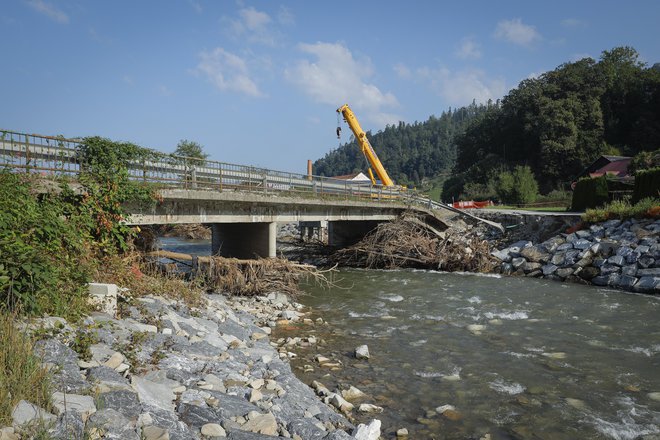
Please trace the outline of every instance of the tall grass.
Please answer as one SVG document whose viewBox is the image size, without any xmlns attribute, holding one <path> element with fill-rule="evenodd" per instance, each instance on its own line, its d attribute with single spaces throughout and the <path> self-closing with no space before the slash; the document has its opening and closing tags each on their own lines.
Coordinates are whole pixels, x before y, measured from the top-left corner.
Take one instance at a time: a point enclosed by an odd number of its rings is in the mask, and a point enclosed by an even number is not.
<svg viewBox="0 0 660 440">
<path fill-rule="evenodd" d="M 47 409 L 50 405 L 51 383 L 48 371 L 42 366 L 41 359 L 33 353 L 31 340 L 14 326 L 16 315 L 5 311 L 0 311 L 0 426 L 11 425 L 11 413 L 16 404 L 21 400 L 27 400 L 40 407 Z"/>
</svg>

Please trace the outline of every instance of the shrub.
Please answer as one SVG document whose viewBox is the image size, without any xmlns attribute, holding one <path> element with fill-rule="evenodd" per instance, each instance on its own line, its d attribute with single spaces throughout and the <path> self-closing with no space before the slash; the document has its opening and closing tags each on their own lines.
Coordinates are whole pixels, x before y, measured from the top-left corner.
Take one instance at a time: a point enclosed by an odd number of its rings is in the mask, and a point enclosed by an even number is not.
<svg viewBox="0 0 660 440">
<path fill-rule="evenodd" d="M 643 151 L 639 153 L 633 157 L 628 168 L 629 174 L 636 175 L 640 171 L 641 171 L 653 168 L 660 167 L 660 150 L 653 151 Z"/>
<path fill-rule="evenodd" d="M 126 203 L 139 204 L 153 203 L 155 199 L 152 187 L 129 180 L 128 164 L 148 159 L 155 153 L 129 143 L 117 143 L 101 138 L 85 138 L 78 148 L 78 159 L 82 166 L 77 179 L 82 186 L 82 194 L 74 194 L 69 185 L 63 181 L 57 191 L 45 191 L 52 182 L 45 185 L 33 175 L 12 173 L 6 170 L 0 173 L 0 304 L 9 310 L 32 315 L 53 314 L 75 320 L 86 312 L 86 286 L 100 257 L 104 255 L 113 255 L 126 250 L 133 231 L 124 223 Z"/>
<path fill-rule="evenodd" d="M 35 180 L 28 175 L 5 172 L 0 172 L 0 305 L 4 305 L 8 310 L 19 310 L 28 314 L 40 314 L 47 313 L 70 317 L 77 311 L 83 312 L 85 285 L 89 278 L 91 261 L 89 248 L 85 240 L 87 236 L 86 230 L 77 223 L 76 208 L 61 197 L 53 193 L 35 194 L 30 190 Z"/>
<path fill-rule="evenodd" d="M 493 186 L 495 186 L 489 182 L 489 184 L 482 184 L 474 182 L 470 182 L 465 184 L 462 195 L 461 194 L 461 199 L 466 200 L 471 200 L 482 201 L 494 199 L 497 195 Z"/>
<path fill-rule="evenodd" d="M 81 169 L 78 178 L 85 192 L 80 204 L 80 209 L 85 215 L 93 238 L 104 252 L 110 253 L 127 250 L 127 239 L 133 235 L 132 230 L 121 221 L 125 219 L 125 204 L 130 203 L 143 205 L 155 202 L 153 187 L 129 179 L 128 166 L 130 162 L 139 162 L 153 158 L 154 152 L 131 143 L 114 142 L 100 137 L 87 137 L 78 147 L 78 156 L 81 163 Z"/>
<path fill-rule="evenodd" d="M 633 205 L 624 200 L 617 200 L 601 208 L 595 209 L 588 209 L 582 217 L 583 222 L 595 223 L 605 221 L 611 219 L 643 218 L 645 217 L 658 218 L 660 215 L 658 208 L 660 205 L 660 199 L 656 198 L 646 198 Z"/>
<path fill-rule="evenodd" d="M 593 178 L 583 178 L 578 181 L 573 192 L 573 196 L 571 206 L 571 211 L 583 211 L 589 208 L 594 208 L 605 205 L 609 200 L 607 178 L 604 176 Z"/>
<path fill-rule="evenodd" d="M 657 167 L 646 170 L 637 172 L 635 176 L 635 180 L 633 196 L 633 203 L 647 197 L 660 197 L 660 167 Z"/>
</svg>

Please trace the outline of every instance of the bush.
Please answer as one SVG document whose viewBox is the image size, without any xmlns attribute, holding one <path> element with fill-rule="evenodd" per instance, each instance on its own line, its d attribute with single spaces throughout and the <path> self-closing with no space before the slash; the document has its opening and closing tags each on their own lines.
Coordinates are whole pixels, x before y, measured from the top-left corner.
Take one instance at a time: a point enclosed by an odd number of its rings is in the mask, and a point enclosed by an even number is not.
<svg viewBox="0 0 660 440">
<path fill-rule="evenodd" d="M 534 202 L 538 195 L 538 184 L 529 166 L 516 166 L 513 172 L 506 171 L 499 174 L 495 187 L 495 191 L 499 197 L 501 202 L 515 204 L 529 204 Z"/>
<path fill-rule="evenodd" d="M 604 176 L 593 178 L 583 178 L 578 181 L 573 192 L 573 196 L 571 206 L 571 211 L 583 211 L 589 208 L 596 208 L 605 205 L 609 200 L 607 178 Z"/>
<path fill-rule="evenodd" d="M 153 187 L 129 180 L 127 163 L 149 159 L 155 153 L 129 143 L 117 143 L 102 138 L 94 137 L 85 139 L 79 146 L 77 152 L 81 167 L 77 180 L 82 185 L 81 194 L 74 194 L 67 182 L 62 182 L 57 191 L 47 190 L 53 181 L 42 182 L 34 175 L 12 173 L 6 170 L 0 173 L 0 305 L 8 310 L 30 315 L 52 314 L 75 320 L 87 311 L 86 301 L 87 285 L 100 257 L 119 253 L 128 249 L 128 240 L 134 232 L 124 223 L 126 203 L 143 204 L 155 202 Z"/>
<path fill-rule="evenodd" d="M 633 203 L 644 198 L 652 197 L 653 198 L 660 197 L 660 167 L 657 167 L 646 170 L 636 172 L 635 179 L 633 197 Z"/>
<path fill-rule="evenodd" d="M 644 218 L 645 217 L 656 218 L 660 217 L 660 210 L 657 209 L 660 207 L 660 198 L 646 198 L 633 205 L 624 200 L 618 200 L 598 209 L 588 209 L 582 217 L 583 222 L 595 223 L 605 221 L 611 219 Z"/>
<path fill-rule="evenodd" d="M 45 313 L 71 317 L 74 311 L 83 311 L 85 287 L 90 275 L 90 252 L 86 242 L 89 233 L 77 221 L 78 217 L 72 214 L 77 209 L 62 197 L 51 193 L 35 194 L 30 190 L 35 181 L 28 175 L 5 172 L 0 172 L 0 304 L 10 310 L 19 310 L 24 313 L 37 315 Z"/>
<path fill-rule="evenodd" d="M 486 184 L 482 184 L 474 182 L 470 182 L 465 184 L 463 191 L 461 195 L 461 199 L 466 200 L 470 200 L 483 201 L 495 199 L 497 195 L 494 188 L 492 183 Z"/>
<path fill-rule="evenodd" d="M 632 175 L 636 175 L 640 171 L 641 171 L 653 168 L 660 167 L 660 150 L 656 150 L 652 152 L 650 151 L 643 151 L 639 153 L 633 157 L 628 168 L 629 173 Z"/>
</svg>

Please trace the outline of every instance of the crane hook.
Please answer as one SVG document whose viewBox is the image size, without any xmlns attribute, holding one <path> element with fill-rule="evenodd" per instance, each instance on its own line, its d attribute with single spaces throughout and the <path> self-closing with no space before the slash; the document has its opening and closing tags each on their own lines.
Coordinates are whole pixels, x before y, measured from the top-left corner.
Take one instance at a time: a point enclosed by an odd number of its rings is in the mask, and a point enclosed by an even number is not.
<svg viewBox="0 0 660 440">
<path fill-rule="evenodd" d="M 341 126 L 337 126 L 336 132 L 337 138 L 337 139 L 341 139 Z"/>
</svg>

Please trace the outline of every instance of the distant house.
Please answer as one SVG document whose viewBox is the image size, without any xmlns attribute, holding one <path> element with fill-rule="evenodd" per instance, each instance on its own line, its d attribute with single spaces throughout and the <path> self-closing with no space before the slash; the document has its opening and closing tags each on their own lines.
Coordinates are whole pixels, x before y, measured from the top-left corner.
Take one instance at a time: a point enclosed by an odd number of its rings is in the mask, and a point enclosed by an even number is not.
<svg viewBox="0 0 660 440">
<path fill-rule="evenodd" d="M 620 179 L 625 180 L 632 177 L 628 171 L 629 166 L 632 159 L 631 157 L 617 156 L 606 156 L 601 156 L 578 175 L 576 180 L 583 177 L 599 177 L 603 175 L 606 175 Z"/>
<path fill-rule="evenodd" d="M 361 172 L 357 173 L 345 175 L 331 177 L 334 179 L 342 180 L 356 182 L 370 182 L 370 180 L 368 176 Z"/>
</svg>

